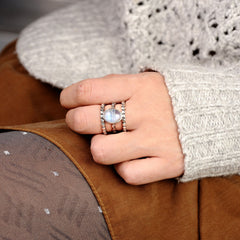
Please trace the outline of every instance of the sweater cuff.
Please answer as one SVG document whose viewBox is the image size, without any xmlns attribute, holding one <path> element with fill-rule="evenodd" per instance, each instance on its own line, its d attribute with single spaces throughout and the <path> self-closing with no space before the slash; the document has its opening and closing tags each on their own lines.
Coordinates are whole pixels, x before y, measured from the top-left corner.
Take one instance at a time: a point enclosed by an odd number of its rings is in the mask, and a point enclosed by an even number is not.
<svg viewBox="0 0 240 240">
<path fill-rule="evenodd" d="M 184 155 L 184 162 L 185 168 L 184 173 L 179 179 L 180 183 L 206 177 L 223 176 L 240 173 L 240 76 L 225 74 L 222 72 L 211 72 L 207 69 L 203 69 L 199 68 L 195 70 L 191 69 L 182 69 L 178 68 L 172 69 L 168 69 L 154 68 L 163 75 L 172 101 L 174 114 L 178 127 L 180 141 Z"/>
</svg>

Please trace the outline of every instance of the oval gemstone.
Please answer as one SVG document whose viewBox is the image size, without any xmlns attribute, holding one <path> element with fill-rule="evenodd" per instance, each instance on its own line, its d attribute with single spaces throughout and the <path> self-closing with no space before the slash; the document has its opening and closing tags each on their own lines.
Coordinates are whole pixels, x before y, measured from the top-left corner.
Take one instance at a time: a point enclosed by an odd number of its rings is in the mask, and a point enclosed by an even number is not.
<svg viewBox="0 0 240 240">
<path fill-rule="evenodd" d="M 103 117 L 105 121 L 112 124 L 116 123 L 120 121 L 122 116 L 121 117 L 121 112 L 119 110 L 112 108 L 109 109 L 104 112 L 104 113 Z"/>
</svg>

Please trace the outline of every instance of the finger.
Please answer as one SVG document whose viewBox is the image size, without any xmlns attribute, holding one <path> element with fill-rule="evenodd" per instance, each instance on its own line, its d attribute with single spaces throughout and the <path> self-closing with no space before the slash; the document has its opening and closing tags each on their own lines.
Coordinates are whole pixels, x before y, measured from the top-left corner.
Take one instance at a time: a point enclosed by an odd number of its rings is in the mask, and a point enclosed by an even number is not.
<svg viewBox="0 0 240 240">
<path fill-rule="evenodd" d="M 132 159 L 139 158 L 147 155 L 147 149 L 142 146 L 141 142 L 137 136 L 134 131 L 132 132 L 124 132 L 116 134 L 106 135 L 96 135 L 92 138 L 91 147 L 91 151 L 94 161 L 100 164 L 109 165 L 114 164 Z"/>
<path fill-rule="evenodd" d="M 103 132 L 102 129 L 101 121 L 100 116 L 100 105 L 91 105 L 89 106 L 84 106 L 76 108 L 69 110 L 66 116 L 66 122 L 69 127 L 76 132 L 83 134 L 98 134 Z M 138 121 L 136 114 L 132 115 L 129 114 L 129 109 L 127 108 L 133 108 L 131 107 L 132 103 L 127 102 L 126 105 L 125 115 L 126 121 L 126 126 L 127 130 L 134 130 L 137 126 L 136 122 Z M 123 127 L 122 125 L 122 121 L 119 122 L 115 124 L 117 132 L 118 131 L 122 131 Z M 112 132 L 112 124 L 105 122 L 105 125 L 107 132 Z M 119 110 L 121 113 L 121 104 L 116 104 L 115 109 Z M 105 110 L 111 108 L 111 105 L 106 105 Z"/>
<path fill-rule="evenodd" d="M 60 101 L 62 105 L 67 108 L 72 108 L 84 105 L 88 105 L 105 103 L 120 102 L 129 99 L 132 95 L 134 87 L 134 82 L 137 76 L 133 75 L 120 75 L 109 75 L 105 77 L 101 78 L 91 79 L 87 79 L 79 82 L 68 87 L 61 92 Z"/>
<path fill-rule="evenodd" d="M 128 184 L 137 185 L 145 184 L 158 181 L 165 179 L 174 178 L 180 176 L 183 172 L 183 166 L 177 161 L 173 162 L 163 158 L 154 157 L 150 157 L 150 158 L 141 159 L 137 159 L 125 162 L 120 163 L 116 165 L 115 164 L 115 168 L 118 173 Z"/>
</svg>

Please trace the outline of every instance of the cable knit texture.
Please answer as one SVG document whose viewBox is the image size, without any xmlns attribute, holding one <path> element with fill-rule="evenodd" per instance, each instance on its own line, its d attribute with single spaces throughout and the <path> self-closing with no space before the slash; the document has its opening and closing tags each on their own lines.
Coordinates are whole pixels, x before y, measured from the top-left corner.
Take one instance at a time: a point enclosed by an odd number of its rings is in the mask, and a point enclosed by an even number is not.
<svg viewBox="0 0 240 240">
<path fill-rule="evenodd" d="M 185 157 L 185 172 L 179 181 L 183 182 L 210 176 L 223 176 L 240 173 L 240 7 L 239 0 L 188 0 L 184 1 L 170 0 L 145 0 L 141 1 L 131 0 L 120 1 L 110 0 L 83 0 L 74 6 L 58 11 L 40 19 L 23 30 L 17 45 L 17 52 L 20 60 L 32 75 L 41 80 L 61 88 L 86 78 L 100 77 L 112 73 L 135 73 L 144 68 L 150 68 L 160 72 L 164 76 L 172 101 L 175 118 L 178 126 L 180 140 Z"/>
</svg>

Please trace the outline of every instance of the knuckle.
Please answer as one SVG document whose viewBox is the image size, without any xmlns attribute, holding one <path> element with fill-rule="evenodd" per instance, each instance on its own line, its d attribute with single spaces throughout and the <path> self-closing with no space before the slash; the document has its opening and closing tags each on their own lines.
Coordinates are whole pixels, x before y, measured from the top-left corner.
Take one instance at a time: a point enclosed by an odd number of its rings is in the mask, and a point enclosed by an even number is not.
<svg viewBox="0 0 240 240">
<path fill-rule="evenodd" d="M 88 99 L 92 97 L 93 93 L 93 85 L 91 81 L 90 80 L 86 80 L 86 81 L 81 82 L 77 85 L 76 90 L 76 95 L 79 101 L 80 101 L 84 98 L 85 99 L 87 98 Z"/>
<path fill-rule="evenodd" d="M 100 141 L 95 140 L 95 139 L 93 136 L 91 143 L 90 150 L 92 154 L 93 160 L 97 163 L 101 164 L 105 164 L 105 159 L 104 155 L 105 157 L 104 149 L 101 143 L 98 142 Z"/>
<path fill-rule="evenodd" d="M 69 110 L 66 115 L 65 120 L 67 124 L 72 130 L 76 130 L 75 127 L 76 123 L 75 125 L 76 118 L 73 110 Z"/>
<path fill-rule="evenodd" d="M 142 80 L 148 84 L 151 83 L 154 85 L 163 83 L 164 78 L 163 75 L 158 72 L 146 72 L 142 73 Z"/>
<path fill-rule="evenodd" d="M 60 95 L 59 99 L 61 106 L 65 107 L 66 106 L 65 102 L 65 98 L 64 93 L 65 93 L 63 89 L 60 94 Z"/>
<path fill-rule="evenodd" d="M 130 166 L 127 162 L 125 163 L 124 163 L 120 165 L 118 171 L 119 169 L 119 174 L 123 179 L 125 182 L 131 185 L 139 185 L 140 183 L 138 175 L 136 171 L 134 171 L 134 169 L 130 167 Z"/>
<path fill-rule="evenodd" d="M 87 120 L 86 116 L 84 112 L 71 110 L 67 112 L 66 117 L 66 121 L 70 128 L 76 131 L 80 132 L 85 130 L 87 126 Z"/>
</svg>

